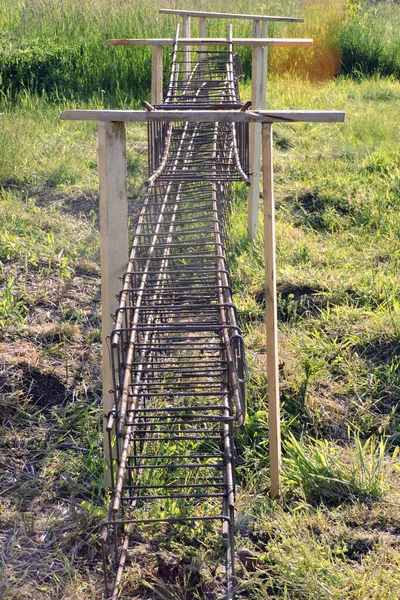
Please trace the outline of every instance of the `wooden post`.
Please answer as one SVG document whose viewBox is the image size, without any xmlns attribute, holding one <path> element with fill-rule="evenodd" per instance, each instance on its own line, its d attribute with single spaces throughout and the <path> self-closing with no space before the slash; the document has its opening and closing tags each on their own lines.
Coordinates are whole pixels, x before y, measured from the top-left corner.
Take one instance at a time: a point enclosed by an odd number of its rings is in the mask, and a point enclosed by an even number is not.
<svg viewBox="0 0 400 600">
<path fill-rule="evenodd" d="M 113 407 L 113 396 L 110 392 L 113 387 L 113 381 L 110 348 L 107 338 L 110 336 L 113 324 L 112 317 L 117 307 L 117 301 L 116 297 L 121 288 L 120 278 L 126 270 L 128 259 L 128 212 L 126 178 L 126 139 L 125 122 L 99 122 L 99 161 L 100 183 L 100 251 L 101 273 L 102 327 L 102 365 L 103 387 L 103 412 L 107 415 Z M 105 419 L 103 431 L 104 436 L 105 484 L 110 486 L 110 456 L 108 442 L 108 434 L 105 429 L 106 421 Z"/>
<path fill-rule="evenodd" d="M 265 285 L 266 321 L 267 350 L 268 401 L 269 413 L 270 476 L 271 485 L 270 490 L 271 497 L 279 497 L 281 492 L 281 483 L 280 479 L 281 459 L 280 414 L 279 381 L 277 315 L 276 282 L 275 233 L 274 197 L 273 184 L 273 161 L 272 124 L 263 122 L 262 127 L 263 171 L 264 230 Z"/>
<path fill-rule="evenodd" d="M 183 59 L 184 63 L 183 68 L 183 79 L 185 82 L 188 78 L 190 73 L 190 62 L 191 58 L 190 50 L 190 46 L 185 45 L 183 48 Z M 183 19 L 183 25 L 182 38 L 191 38 L 190 20 L 190 16 L 184 14 Z"/>
<path fill-rule="evenodd" d="M 267 81 L 267 77 L 268 73 L 267 69 L 268 53 L 268 47 L 264 46 L 261 50 L 261 73 L 260 92 L 260 96 L 259 100 L 260 104 L 260 110 L 264 110 L 266 107 Z M 261 38 L 268 38 L 268 21 L 261 21 Z"/>
<path fill-rule="evenodd" d="M 151 89 L 151 102 L 154 106 L 154 104 L 161 104 L 163 101 L 163 46 L 152 46 L 152 66 Z"/>
<path fill-rule="evenodd" d="M 261 172 L 261 124 L 255 123 L 250 125 L 250 180 L 251 184 L 248 194 L 248 227 L 249 235 L 254 238 L 257 230 L 258 222 L 259 203 Z M 265 105 L 266 87 L 267 51 L 266 47 L 253 46 L 252 51 L 252 109 L 264 109 Z M 253 38 L 261 38 L 263 33 L 267 32 L 268 22 L 262 22 L 259 20 L 253 20 Z"/>
<path fill-rule="evenodd" d="M 199 38 L 206 38 L 207 32 L 207 19 L 204 17 L 199 17 Z M 200 45 L 199 48 L 199 58 L 200 60 L 205 57 L 206 47 L 205 45 Z"/>
</svg>

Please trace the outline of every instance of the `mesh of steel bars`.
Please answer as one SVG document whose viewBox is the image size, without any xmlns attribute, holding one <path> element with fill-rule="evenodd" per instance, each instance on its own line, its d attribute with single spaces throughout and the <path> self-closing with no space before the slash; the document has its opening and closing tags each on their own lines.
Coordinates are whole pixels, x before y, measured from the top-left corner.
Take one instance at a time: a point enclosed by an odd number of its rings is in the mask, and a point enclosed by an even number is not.
<svg viewBox="0 0 400 600">
<path fill-rule="evenodd" d="M 108 518 L 101 533 L 107 598 L 117 598 L 134 535 L 145 530 L 148 536 L 161 527 L 165 536 L 172 535 L 177 523 L 201 524 L 206 527 L 221 522 L 221 538 L 226 550 L 224 597 L 234 598 L 234 520 L 235 470 L 234 425 L 243 423 L 245 411 L 244 388 L 246 373 L 243 343 L 233 302 L 225 253 L 225 224 L 228 205 L 226 183 L 239 179 L 248 182 L 247 126 L 228 123 L 163 123 L 149 124 L 149 170 L 148 191 L 138 218 L 111 339 L 114 405 L 107 422 L 111 458 L 112 495 Z M 229 52 L 181 51 L 176 41 L 165 104 L 155 107 L 159 112 L 173 104 L 175 108 L 241 108 L 237 85 L 240 74 L 238 59 L 230 43 Z"/>
</svg>

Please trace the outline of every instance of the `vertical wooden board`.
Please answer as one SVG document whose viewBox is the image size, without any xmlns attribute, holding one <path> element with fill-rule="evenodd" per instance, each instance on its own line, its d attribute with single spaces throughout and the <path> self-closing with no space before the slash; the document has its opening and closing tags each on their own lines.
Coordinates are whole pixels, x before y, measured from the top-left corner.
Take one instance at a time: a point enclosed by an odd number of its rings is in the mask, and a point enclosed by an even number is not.
<svg viewBox="0 0 400 600">
<path fill-rule="evenodd" d="M 258 225 L 259 199 L 260 195 L 261 167 L 261 123 L 251 123 L 249 127 L 249 138 L 250 144 L 249 153 L 250 185 L 248 192 L 248 231 L 251 238 L 254 238 L 256 234 Z"/>
<path fill-rule="evenodd" d="M 268 67 L 268 47 L 261 47 L 261 75 L 260 98 L 260 105 L 258 108 L 262 110 L 266 108 L 267 83 Z M 263 21 L 261 25 L 261 38 L 268 38 L 268 21 Z"/>
<path fill-rule="evenodd" d="M 250 173 L 250 180 L 251 184 L 248 193 L 248 231 L 250 236 L 254 238 L 256 234 L 258 223 L 259 202 L 261 173 L 261 124 L 253 123 L 250 126 L 250 135 L 249 139 L 250 151 L 249 161 Z M 255 109 L 259 108 L 261 92 L 262 68 L 262 48 L 253 46 L 252 51 L 252 108 Z M 258 39 L 261 35 L 261 22 L 258 20 L 253 20 L 253 37 Z"/>
<path fill-rule="evenodd" d="M 184 45 L 183 48 L 184 49 L 183 54 L 183 59 L 184 63 L 183 68 L 183 79 L 185 82 L 188 78 L 190 73 L 190 46 Z M 185 15 L 183 17 L 183 25 L 182 38 L 191 38 L 190 17 L 191 16 Z"/>
<path fill-rule="evenodd" d="M 275 214 L 273 186 L 273 157 L 272 134 L 272 124 L 262 124 L 263 165 L 264 227 L 265 288 L 266 318 L 267 352 L 268 399 L 269 413 L 270 476 L 271 482 L 270 493 L 272 497 L 279 497 L 281 492 L 281 450 L 280 417 L 279 378 L 278 351 L 277 311 L 276 286 Z"/>
<path fill-rule="evenodd" d="M 113 383 L 110 348 L 108 337 L 111 333 L 113 322 L 111 315 L 115 313 L 117 306 L 117 296 L 121 287 L 120 277 L 124 274 L 128 261 L 128 212 L 126 178 L 126 136 L 125 123 L 117 122 L 100 122 L 98 142 L 99 146 L 100 196 L 100 252 L 101 274 L 102 328 L 102 363 L 103 385 L 103 412 L 107 415 L 113 407 L 113 396 L 110 392 L 113 387 Z M 108 435 L 105 430 L 106 422 L 104 422 L 104 439 L 105 481 L 106 485 L 110 485 L 110 456 L 108 442 Z"/>
<path fill-rule="evenodd" d="M 200 17 L 199 20 L 199 38 L 206 38 L 207 34 L 207 19 L 204 17 Z M 205 55 L 206 50 L 206 46 L 204 45 L 200 45 L 199 48 L 199 59 L 201 60 Z"/>
<path fill-rule="evenodd" d="M 151 104 L 161 104 L 163 101 L 163 46 L 152 46 L 152 66 L 151 89 Z"/>
<path fill-rule="evenodd" d="M 260 109 L 263 102 L 262 98 L 263 78 L 263 48 L 259 46 L 254 46 L 253 49 L 252 76 L 252 96 L 253 108 Z M 262 34 L 262 25 L 261 21 L 257 20 L 253 22 L 253 38 L 260 38 Z"/>
</svg>

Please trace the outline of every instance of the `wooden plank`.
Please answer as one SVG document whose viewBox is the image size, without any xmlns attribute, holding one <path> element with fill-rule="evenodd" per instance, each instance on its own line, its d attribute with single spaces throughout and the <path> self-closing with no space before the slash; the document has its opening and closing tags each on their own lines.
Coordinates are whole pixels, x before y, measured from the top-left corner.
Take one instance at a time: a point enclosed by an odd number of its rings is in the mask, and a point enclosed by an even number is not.
<svg viewBox="0 0 400 600">
<path fill-rule="evenodd" d="M 64 120 L 89 120 L 109 122 L 147 122 L 151 121 L 198 122 L 247 122 L 270 123 L 277 122 L 284 123 L 307 122 L 324 122 L 335 123 L 344 122 L 346 114 L 342 111 L 321 111 L 317 110 L 301 111 L 297 110 L 259 111 L 246 111 L 248 112 L 230 110 L 224 111 L 168 111 L 160 110 L 154 111 L 122 110 L 78 110 L 63 111 L 59 117 Z"/>
<path fill-rule="evenodd" d="M 209 12 L 203 11 L 197 11 L 173 9 L 160 9 L 159 12 L 164 14 L 188 15 L 193 17 L 220 18 L 251 20 L 277 21 L 292 22 L 304 22 L 304 18 L 278 16 L 256 15 L 252 15 L 232 13 Z"/>
<path fill-rule="evenodd" d="M 191 68 L 190 62 L 191 58 L 190 50 L 190 46 L 184 44 L 183 49 L 183 60 L 184 64 L 182 65 L 183 75 L 183 80 L 186 81 L 188 80 L 190 74 Z M 182 38 L 190 38 L 191 36 L 190 16 L 184 15 L 183 19 Z"/>
<path fill-rule="evenodd" d="M 261 71 L 262 75 L 260 93 L 260 105 L 258 108 L 262 109 L 266 109 L 266 101 L 267 81 L 267 77 L 268 73 L 267 69 L 268 47 L 262 47 L 261 54 Z M 261 38 L 268 38 L 268 21 L 261 21 Z"/>
<path fill-rule="evenodd" d="M 152 46 L 152 67 L 151 90 L 151 102 L 154 106 L 154 104 L 161 104 L 163 100 L 163 46 Z"/>
<path fill-rule="evenodd" d="M 311 47 L 313 43 L 313 39 L 305 38 L 233 38 L 232 41 L 235 46 L 261 46 L 284 47 Z M 175 38 L 161 38 L 163 39 L 152 38 L 134 39 L 122 38 L 120 39 L 109 39 L 104 42 L 105 45 L 114 46 L 140 46 L 138 45 L 166 46 L 173 45 Z M 179 44 L 206 45 L 225 45 L 231 41 L 227 38 L 179 38 Z"/>
<path fill-rule="evenodd" d="M 207 36 L 207 19 L 204 17 L 199 17 L 199 37 L 202 38 L 206 38 Z M 201 60 L 204 56 L 204 54 L 206 50 L 206 46 L 204 45 L 200 45 L 199 48 L 199 60 Z"/>
<path fill-rule="evenodd" d="M 248 191 L 248 231 L 251 238 L 255 237 L 258 225 L 259 207 L 259 197 L 261 177 L 261 124 L 253 122 L 250 126 L 250 173 L 252 174 L 250 178 L 251 184 Z M 265 109 L 266 105 L 267 60 L 267 47 L 258 47 L 254 46 L 252 50 L 252 109 Z M 253 37 L 264 38 L 268 36 L 268 21 L 255 20 L 253 23 Z"/>
<path fill-rule="evenodd" d="M 103 411 L 106 416 L 113 408 L 113 395 L 109 393 L 113 386 L 113 382 L 110 349 L 108 341 L 113 325 L 112 317 L 117 307 L 116 297 L 120 290 L 121 286 L 120 278 L 125 272 L 129 256 L 128 249 L 128 210 L 126 180 L 126 140 L 125 123 L 100 122 L 98 130 L 99 165 L 100 179 L 100 251 L 101 273 L 102 329 L 102 364 L 103 386 Z M 105 477 L 106 485 L 110 485 L 110 456 L 106 426 L 106 419 L 104 419 L 104 443 Z"/>
<path fill-rule="evenodd" d="M 272 134 L 272 124 L 262 124 L 263 171 L 264 230 L 265 285 L 266 322 L 267 352 L 268 401 L 269 415 L 268 422 L 269 428 L 270 474 L 270 497 L 279 497 L 281 492 L 281 479 L 280 475 L 281 465 L 280 407 L 279 386 L 278 343 L 277 317 L 276 279 L 274 193 L 273 188 L 273 157 Z"/>
<path fill-rule="evenodd" d="M 261 122 L 344 122 L 345 118 L 345 111 L 340 111 L 302 110 L 260 110 L 255 112 L 259 115 Z"/>
<path fill-rule="evenodd" d="M 258 221 L 261 169 L 261 123 L 251 123 L 249 134 L 249 153 L 250 185 L 248 192 L 248 231 L 251 238 L 254 238 L 257 230 Z M 260 92 L 264 73 L 261 71 L 262 67 L 262 48 L 258 46 L 253 46 L 252 51 L 252 88 L 251 97 L 253 110 L 262 108 L 261 104 Z M 252 33 L 254 38 L 261 38 L 261 20 L 254 20 Z"/>
</svg>

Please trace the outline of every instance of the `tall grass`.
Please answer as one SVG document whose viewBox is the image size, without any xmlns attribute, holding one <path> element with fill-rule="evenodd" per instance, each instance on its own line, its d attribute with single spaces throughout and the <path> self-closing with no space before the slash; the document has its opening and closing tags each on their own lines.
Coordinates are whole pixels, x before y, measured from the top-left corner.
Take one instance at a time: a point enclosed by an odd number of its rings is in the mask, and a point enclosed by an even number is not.
<svg viewBox="0 0 400 600">
<path fill-rule="evenodd" d="M 369 438 L 363 443 L 357 434 L 354 437 L 354 446 L 350 451 L 350 460 L 344 460 L 340 453 L 340 449 L 332 443 L 326 440 L 297 440 L 290 431 L 284 441 L 284 466 L 283 479 L 290 488 L 303 495 L 307 501 L 323 501 L 334 504 L 342 502 L 348 499 L 373 500 L 381 498 L 384 490 L 384 478 L 385 440 L 378 440 L 374 437 Z"/>
<path fill-rule="evenodd" d="M 44 92 L 54 101 L 61 99 L 89 100 L 93 95 L 102 96 L 105 106 L 130 106 L 134 100 L 144 99 L 149 95 L 151 70 L 151 52 L 149 47 L 121 48 L 104 48 L 104 40 L 113 37 L 148 37 L 173 36 L 177 21 L 176 17 L 160 16 L 157 9 L 162 6 L 176 6 L 172 3 L 160 0 L 151 5 L 135 0 L 3 0 L 0 6 L 0 91 L 12 99 L 23 90 L 40 94 Z M 269 32 L 271 36 L 314 37 L 313 49 L 291 49 L 275 48 L 270 51 L 269 68 L 271 73 L 296 72 L 313 79 L 328 79 L 339 73 L 360 76 L 378 72 L 398 76 L 400 72 L 400 43 L 394 34 L 400 20 L 400 7 L 396 5 L 370 7 L 353 0 L 333 0 L 328 3 L 317 0 L 277 0 L 266 7 L 262 3 L 234 0 L 228 9 L 233 12 L 264 13 L 305 17 L 305 24 L 270 24 Z M 234 20 L 234 36 L 251 36 L 251 22 Z M 224 35 L 227 25 L 227 21 L 209 20 L 208 33 L 212 35 Z M 251 48 L 240 49 L 246 76 L 251 75 Z M 221 10 L 220 4 L 214 0 L 198 0 L 195 8 L 207 10 Z M 193 8 L 192 2 L 179 2 L 180 7 Z M 165 71 L 168 72 L 169 52 L 165 52 Z M 194 18 L 192 28 L 194 36 L 198 26 Z"/>
<path fill-rule="evenodd" d="M 104 41 L 109 38 L 132 37 L 145 38 L 173 36 L 176 25 L 175 17 L 159 16 L 158 10 L 162 3 L 149 4 L 134 0 L 26 0 L 18 2 L 14 0 L 4 0 L 0 6 L 0 83 L 2 92 L 13 97 L 22 90 L 28 90 L 33 93 L 46 93 L 53 101 L 61 98 L 86 100 L 95 95 L 103 95 L 104 103 L 124 105 L 135 99 L 146 99 L 150 89 L 151 67 L 151 48 L 146 46 L 131 48 L 104 48 Z M 235 9 L 245 11 L 244 0 L 236 0 Z M 198 2 L 198 8 L 212 8 L 212 2 Z M 169 52 L 165 51 L 165 71 L 168 72 Z M 211 23 L 210 32 L 216 32 Z"/>
<path fill-rule="evenodd" d="M 386 4 L 377 4 L 365 12 L 359 11 L 357 15 L 342 27 L 337 36 L 338 44 L 341 50 L 341 73 L 357 77 L 378 74 L 383 76 L 394 75 L 400 78 L 400 38 L 398 34 L 400 27 L 400 7 Z"/>
<path fill-rule="evenodd" d="M 132 52 L 103 48 L 103 42 L 110 37 L 152 37 L 156 30 L 160 34 L 157 21 L 144 14 L 143 5 L 126 1 L 118 3 L 100 1 L 95 3 L 88 0 L 77 2 L 73 0 L 58 1 L 28 0 L 17 4 L 11 0 L 7 0 L 0 6 L 0 20 L 2 24 L 0 38 L 2 49 L 0 56 L 2 91 L 13 95 L 25 89 L 35 93 L 47 92 L 53 100 L 59 97 L 85 100 L 95 94 L 102 94 L 107 98 L 111 93 L 116 97 L 123 84 L 124 93 L 139 97 L 145 94 L 150 82 L 150 49 L 137 47 L 133 60 Z"/>
</svg>

